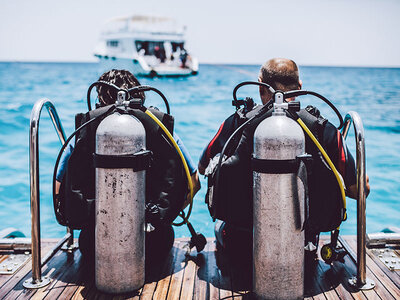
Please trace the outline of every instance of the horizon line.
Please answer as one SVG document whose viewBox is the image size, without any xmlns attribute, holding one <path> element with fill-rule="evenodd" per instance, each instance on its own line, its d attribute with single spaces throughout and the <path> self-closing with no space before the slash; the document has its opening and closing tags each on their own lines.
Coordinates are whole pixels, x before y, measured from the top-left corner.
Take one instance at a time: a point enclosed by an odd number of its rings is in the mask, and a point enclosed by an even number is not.
<svg viewBox="0 0 400 300">
<path fill-rule="evenodd" d="M 69 61 L 65 60 L 63 61 L 51 60 L 45 61 L 47 60 L 4 60 L 0 59 L 0 63 L 45 63 L 52 64 L 50 63 L 59 64 L 85 64 L 83 63 L 92 64 L 96 64 L 99 63 L 95 61 L 83 60 L 73 60 Z M 395 69 L 399 69 L 400 65 L 389 66 L 387 65 L 339 65 L 341 64 L 335 65 L 313 64 L 297 64 L 301 67 L 311 67 L 344 68 L 380 68 Z M 199 65 L 228 65 L 233 66 L 231 65 L 246 66 L 259 66 L 263 63 L 256 63 L 234 62 L 236 63 L 230 62 L 199 62 Z"/>
</svg>

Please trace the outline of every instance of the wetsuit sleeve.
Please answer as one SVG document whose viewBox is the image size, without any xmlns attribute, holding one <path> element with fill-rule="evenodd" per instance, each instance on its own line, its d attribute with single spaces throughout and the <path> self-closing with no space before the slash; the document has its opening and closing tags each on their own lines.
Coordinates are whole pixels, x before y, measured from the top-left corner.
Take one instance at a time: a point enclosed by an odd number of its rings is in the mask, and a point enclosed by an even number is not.
<svg viewBox="0 0 400 300">
<path fill-rule="evenodd" d="M 188 166 L 190 174 L 194 174 L 197 170 L 191 157 L 187 149 L 180 138 L 175 132 L 173 135 L 173 136 L 184 157 Z"/>
<path fill-rule="evenodd" d="M 223 147 L 230 136 L 236 128 L 238 126 L 238 122 L 235 117 L 235 114 L 233 114 L 224 121 L 220 126 L 217 132 L 213 138 L 208 144 L 203 151 L 201 157 L 200 155 L 199 163 L 205 168 L 208 166 L 210 159 L 214 157 L 214 156 L 222 151 Z"/>
<path fill-rule="evenodd" d="M 325 126 L 323 139 L 324 147 L 335 166 L 339 172 L 342 176 L 347 187 L 352 185 L 356 183 L 356 176 L 355 163 L 353 158 L 346 145 L 343 137 L 338 129 L 334 125 L 329 122 Z"/>
<path fill-rule="evenodd" d="M 74 148 L 73 145 L 72 141 L 70 141 L 61 157 L 59 166 L 57 171 L 56 178 L 57 181 L 61 182 L 65 174 L 67 166 L 68 161 L 71 155 Z"/>
<path fill-rule="evenodd" d="M 344 178 L 346 186 L 350 186 L 356 184 L 357 182 L 357 177 L 356 179 L 357 174 L 356 170 L 355 163 L 354 159 L 351 153 L 348 150 L 346 145 L 346 148 L 348 155 L 346 163 L 345 176 Z"/>
</svg>

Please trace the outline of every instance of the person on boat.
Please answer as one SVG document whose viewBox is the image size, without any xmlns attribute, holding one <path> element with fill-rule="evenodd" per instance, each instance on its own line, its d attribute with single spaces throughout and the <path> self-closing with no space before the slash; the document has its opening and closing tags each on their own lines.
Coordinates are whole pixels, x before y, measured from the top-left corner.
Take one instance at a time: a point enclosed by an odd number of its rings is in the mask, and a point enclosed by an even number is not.
<svg viewBox="0 0 400 300">
<path fill-rule="evenodd" d="M 317 137 L 319 141 L 327 152 L 343 178 L 345 183 L 347 196 L 357 199 L 356 173 L 354 160 L 345 143 L 343 138 L 338 130 L 334 125 L 321 117 L 319 111 L 314 107 L 306 107 L 309 113 L 316 116 L 319 122 L 323 123 L 323 131 L 321 135 Z M 252 201 L 251 186 L 247 199 L 240 200 L 243 206 L 243 211 L 237 212 L 238 215 L 247 213 L 247 218 L 239 225 L 235 225 L 230 222 L 218 220 L 215 226 L 215 233 L 219 248 L 226 252 L 228 255 L 242 255 L 242 253 L 251 253 L 252 249 L 252 204 L 247 204 Z M 302 82 L 299 78 L 299 73 L 298 68 L 295 62 L 291 60 L 283 58 L 274 58 L 267 61 L 260 69 L 258 81 L 269 85 L 276 90 L 286 91 L 302 89 Z M 221 124 L 217 133 L 205 148 L 199 160 L 198 169 L 200 174 L 205 174 L 207 166 L 215 165 L 215 157 L 220 154 L 226 142 L 231 135 L 241 124 L 236 112 L 230 116 Z M 253 131 L 245 129 L 235 153 L 240 154 L 237 157 L 241 158 L 246 157 L 248 163 L 253 149 L 253 141 L 254 127 Z M 273 96 L 271 92 L 264 87 L 260 86 L 259 91 L 262 104 L 268 103 Z M 306 242 L 311 241 L 316 247 L 318 244 L 319 232 L 314 232 L 311 230 L 306 230 Z M 254 105 L 249 112 L 244 112 L 244 115 L 256 110 L 261 106 Z M 367 175 L 367 180 L 366 193 L 368 194 L 370 189 Z M 235 185 L 233 177 L 229 182 L 229 186 Z M 311 143 L 306 139 L 306 152 Z M 309 254 L 315 258 L 316 249 Z M 314 178 L 314 182 L 318 182 L 319 178 Z M 251 178 L 247 183 L 251 185 Z M 319 193 L 326 193 L 326 191 L 319 191 Z M 289 101 L 295 100 L 293 99 L 286 99 Z M 313 164 L 314 169 L 317 164 Z M 234 201 L 234 199 L 229 199 L 229 201 Z M 232 191 L 230 195 L 235 194 Z M 212 159 L 213 163 L 209 163 Z M 249 166 L 246 169 L 250 170 Z M 314 171 L 315 174 L 319 173 Z"/>
<path fill-rule="evenodd" d="M 182 68 L 186 68 L 186 63 L 188 58 L 188 54 L 185 48 L 183 48 L 183 45 L 180 52 L 180 59 L 182 64 L 181 65 Z"/>
<path fill-rule="evenodd" d="M 166 224 L 162 221 L 156 220 L 155 230 L 146 234 L 146 256 L 150 257 L 149 261 L 154 261 L 165 256 L 172 247 L 174 239 L 174 231 L 170 223 Z M 115 85 L 121 88 L 127 89 L 141 85 L 136 77 L 128 71 L 124 70 L 117 70 L 113 69 L 101 75 L 98 81 L 104 81 Z M 94 223 L 89 226 L 82 229 L 79 239 L 79 246 L 83 256 L 93 260 L 94 256 Z M 179 136 L 174 131 L 173 136 L 183 154 L 189 169 L 193 186 L 193 195 L 200 189 L 200 184 L 197 170 L 187 150 Z M 74 150 L 74 147 L 71 142 L 67 147 L 66 150 L 61 158 L 56 177 L 56 194 L 58 194 L 68 166 L 68 162 Z M 111 95 L 115 95 L 111 88 L 104 86 L 98 86 L 97 88 L 99 103 L 99 107 L 104 107 L 115 103 L 116 99 Z M 155 207 L 146 206 L 146 218 L 153 213 Z M 188 206 L 190 199 L 188 194 L 188 199 L 184 200 L 184 207 Z M 144 93 L 140 92 L 136 96 L 144 99 Z M 149 149 L 156 153 L 158 149 Z M 169 201 L 173 201 L 173 199 L 163 199 Z M 172 184 L 169 180 L 166 185 Z"/>
</svg>

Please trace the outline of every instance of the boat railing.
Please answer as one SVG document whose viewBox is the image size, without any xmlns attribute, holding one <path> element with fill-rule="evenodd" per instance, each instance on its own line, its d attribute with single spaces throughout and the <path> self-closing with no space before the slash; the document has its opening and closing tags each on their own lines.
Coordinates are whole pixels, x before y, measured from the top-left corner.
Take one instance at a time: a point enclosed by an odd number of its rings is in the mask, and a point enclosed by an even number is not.
<svg viewBox="0 0 400 300">
<path fill-rule="evenodd" d="M 57 134 L 61 143 L 64 144 L 66 140 L 65 134 L 61 122 L 54 106 L 50 100 L 43 98 L 36 102 L 32 110 L 30 118 L 29 154 L 30 164 L 30 192 L 31 214 L 31 243 L 32 265 L 32 278 L 25 281 L 23 285 L 27 288 L 39 288 L 45 286 L 50 283 L 50 278 L 42 278 L 41 267 L 67 242 L 66 246 L 62 249 L 69 251 L 75 249 L 74 243 L 73 230 L 67 227 L 67 233 L 47 255 L 41 261 L 41 248 L 40 225 L 40 203 L 39 174 L 39 122 L 42 110 L 44 106 L 48 112 Z"/>
<path fill-rule="evenodd" d="M 371 289 L 375 286 L 374 282 L 366 277 L 366 195 L 366 167 L 365 144 L 365 139 L 363 123 L 358 113 L 351 110 L 346 116 L 344 122 L 344 126 L 342 130 L 342 134 L 345 139 L 347 138 L 351 123 L 353 123 L 356 146 L 356 158 L 357 180 L 357 188 L 358 192 L 357 201 L 357 253 L 355 254 L 344 239 L 340 237 L 339 238 L 340 243 L 345 247 L 350 256 L 357 265 L 357 276 L 349 280 L 351 284 L 359 289 Z"/>
</svg>

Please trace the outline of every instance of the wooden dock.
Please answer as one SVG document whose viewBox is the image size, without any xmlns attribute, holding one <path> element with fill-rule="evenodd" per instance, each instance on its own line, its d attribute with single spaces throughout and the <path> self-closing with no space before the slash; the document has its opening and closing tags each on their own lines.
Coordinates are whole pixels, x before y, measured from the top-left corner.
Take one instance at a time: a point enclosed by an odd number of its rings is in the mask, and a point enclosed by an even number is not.
<svg viewBox="0 0 400 300">
<path fill-rule="evenodd" d="M 185 255 L 184 246 L 189 239 L 176 239 L 173 249 L 163 265 L 149 271 L 146 275 L 146 284 L 142 289 L 134 293 L 114 296 L 101 293 L 94 287 L 94 277 L 92 269 L 81 260 L 80 250 L 70 254 L 60 251 L 42 268 L 43 276 L 47 276 L 52 279 L 50 285 L 36 290 L 28 290 L 23 287 L 23 282 L 31 277 L 31 263 L 30 259 L 15 273 L 11 275 L 0 275 L 0 299 L 131 299 L 180 299 L 184 300 L 195 299 L 251 299 L 251 268 L 240 269 L 227 262 L 224 267 L 218 268 L 215 244 L 215 239 L 209 238 L 205 249 L 198 255 L 195 250 L 189 255 Z M 344 264 L 336 262 L 331 266 L 320 261 L 306 271 L 305 289 L 306 299 L 400 299 L 400 271 L 388 269 L 377 256 L 376 251 L 367 250 L 367 277 L 373 280 L 377 286 L 372 290 L 362 291 L 354 290 L 347 281 L 356 274 L 356 267 L 352 260 L 346 255 Z M 57 240 L 42 240 L 42 257 L 56 244 Z M 349 236 L 344 238 L 355 252 L 356 246 L 356 237 Z M 9 254 L 0 252 L 0 264 L 6 260 Z M 395 255 L 400 256 L 399 250 L 395 250 Z"/>
</svg>

